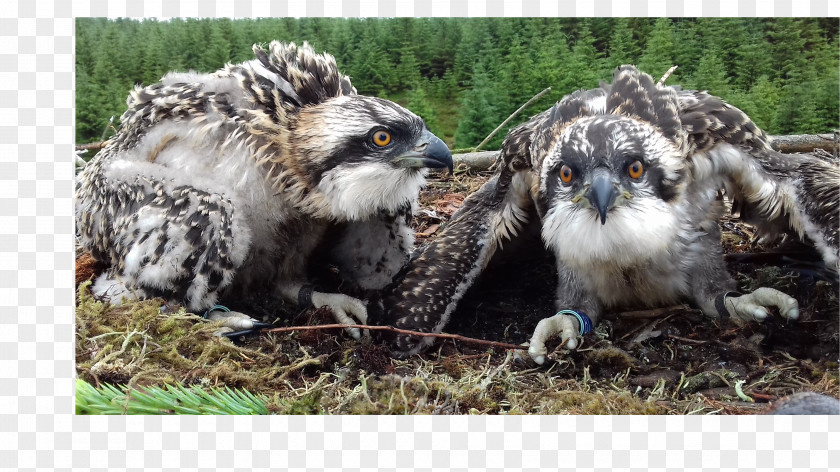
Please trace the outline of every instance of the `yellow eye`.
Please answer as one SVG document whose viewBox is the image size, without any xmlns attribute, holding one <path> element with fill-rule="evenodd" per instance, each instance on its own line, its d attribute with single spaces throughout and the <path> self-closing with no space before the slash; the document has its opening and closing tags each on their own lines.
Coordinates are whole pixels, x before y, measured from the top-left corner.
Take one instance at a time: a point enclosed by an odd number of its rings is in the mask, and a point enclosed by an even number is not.
<svg viewBox="0 0 840 472">
<path fill-rule="evenodd" d="M 387 145 L 391 142 L 391 134 L 387 131 L 383 130 L 379 130 L 374 133 L 372 139 L 374 144 L 378 146 L 383 147 Z"/>
<path fill-rule="evenodd" d="M 639 161 L 635 161 L 628 167 L 628 173 L 631 178 L 635 179 L 639 179 L 642 175 L 644 169 L 643 164 Z"/>
<path fill-rule="evenodd" d="M 561 168 L 560 173 L 560 177 L 562 182 L 564 183 L 568 183 L 572 180 L 573 174 L 572 169 L 567 165 L 563 165 Z"/>
</svg>

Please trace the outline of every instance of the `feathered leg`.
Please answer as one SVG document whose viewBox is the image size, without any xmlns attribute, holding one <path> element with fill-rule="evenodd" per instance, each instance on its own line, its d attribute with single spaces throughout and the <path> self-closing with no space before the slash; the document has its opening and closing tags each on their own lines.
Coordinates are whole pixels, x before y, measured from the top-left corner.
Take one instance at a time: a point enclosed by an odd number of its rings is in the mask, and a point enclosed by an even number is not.
<svg viewBox="0 0 840 472">
<path fill-rule="evenodd" d="M 531 173 L 525 171 L 514 175 L 505 173 L 490 180 L 477 191 L 469 196 L 438 238 L 427 247 L 418 259 L 414 260 L 410 270 L 396 287 L 382 301 L 382 306 L 370 308 L 374 312 L 384 311 L 380 322 L 400 328 L 425 332 L 440 332 L 448 321 L 457 304 L 485 267 L 505 238 L 509 239 L 516 235 L 526 218 L 530 202 L 529 191 Z M 433 342 L 432 338 L 417 338 L 405 335 L 396 335 L 392 340 L 396 349 L 395 356 L 406 356 L 419 352 Z"/>
<path fill-rule="evenodd" d="M 580 321 L 572 315 L 562 313 L 559 311 L 572 309 L 583 313 L 589 317 L 593 326 L 597 324 L 600 318 L 602 309 L 601 305 L 595 297 L 590 296 L 573 271 L 568 269 L 558 258 L 557 264 L 558 270 L 558 283 L 556 305 L 558 313 L 548 318 L 543 319 L 538 323 L 530 340 L 528 350 L 530 357 L 538 364 L 543 364 L 548 351 L 545 345 L 546 341 L 559 337 L 561 342 L 569 349 L 576 349 L 578 345 L 578 338 L 580 331 Z"/>
<path fill-rule="evenodd" d="M 705 234 L 700 242 L 705 248 L 706 257 L 696 258 L 696 263 L 691 271 L 690 288 L 693 301 L 707 317 L 724 319 L 730 317 L 739 323 L 756 321 L 760 322 L 768 317 L 767 307 L 776 307 L 779 311 L 780 315 L 787 319 L 796 319 L 798 315 L 798 304 L 796 300 L 780 291 L 765 287 L 760 288 L 749 294 L 741 295 L 734 291 L 735 282 L 727 271 L 719 242 L 720 233 L 715 224 L 712 230 Z"/>
</svg>

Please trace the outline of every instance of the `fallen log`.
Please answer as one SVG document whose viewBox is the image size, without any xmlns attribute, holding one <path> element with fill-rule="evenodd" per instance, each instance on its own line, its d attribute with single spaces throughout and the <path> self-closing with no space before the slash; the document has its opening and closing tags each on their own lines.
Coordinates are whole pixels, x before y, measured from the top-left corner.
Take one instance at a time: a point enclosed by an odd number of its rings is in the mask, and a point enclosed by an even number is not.
<svg viewBox="0 0 840 472">
<path fill-rule="evenodd" d="M 474 152 L 457 154 L 453 154 L 453 160 L 456 167 L 463 163 L 470 171 L 481 171 L 488 170 L 495 161 L 498 155 L 498 151 L 480 151 L 478 152 Z"/>
<path fill-rule="evenodd" d="M 790 135 L 768 136 L 771 146 L 774 150 L 786 153 L 796 153 L 811 152 L 818 148 L 829 152 L 833 152 L 837 143 L 835 134 L 818 134 L 816 135 Z"/>
</svg>

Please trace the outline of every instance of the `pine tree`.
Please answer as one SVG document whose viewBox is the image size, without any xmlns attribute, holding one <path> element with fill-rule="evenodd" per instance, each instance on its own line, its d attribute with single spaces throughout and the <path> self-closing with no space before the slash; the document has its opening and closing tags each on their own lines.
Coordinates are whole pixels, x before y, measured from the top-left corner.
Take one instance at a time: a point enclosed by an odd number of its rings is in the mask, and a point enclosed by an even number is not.
<svg viewBox="0 0 840 472">
<path fill-rule="evenodd" d="M 829 131 L 838 127 L 840 65 L 837 22 L 826 19 L 797 18 L 759 19 L 620 19 L 534 18 L 512 19 L 472 18 L 390 19 L 324 18 L 198 19 L 173 18 L 167 21 L 81 18 L 76 21 L 76 126 L 78 142 L 98 140 L 109 117 L 124 112 L 127 92 L 135 83 L 153 83 L 170 70 L 214 71 L 228 61 L 239 62 L 252 58 L 251 44 L 272 41 L 310 41 L 316 49 L 334 55 L 342 72 L 349 74 L 360 93 L 384 96 L 433 105 L 444 135 L 451 136 L 457 131 L 457 118 L 471 114 L 470 109 L 490 106 L 490 129 L 538 91 L 551 85 L 552 91 L 523 113 L 521 119 L 549 106 L 577 88 L 597 86 L 597 79 L 608 79 L 615 65 L 634 62 L 656 78 L 673 65 L 680 66 L 668 83 L 709 89 L 747 111 L 768 133 L 800 132 L 799 127 Z M 476 128 L 477 118 L 466 119 L 459 137 Z M 474 69 L 480 62 L 483 69 L 479 80 L 473 80 Z M 468 90 L 478 83 L 480 94 Z"/>
<path fill-rule="evenodd" d="M 473 74 L 474 66 L 481 60 L 485 63 L 497 55 L 495 48 L 495 42 L 489 30 L 489 22 L 487 18 L 469 18 L 464 20 L 462 27 L 462 40 L 455 54 L 454 72 L 459 83 L 463 85 L 469 82 Z"/>
<path fill-rule="evenodd" d="M 599 79 L 606 78 L 607 73 L 602 65 L 601 55 L 594 46 L 594 39 L 591 35 L 588 21 L 584 20 L 578 25 L 578 36 L 572 48 L 565 65 L 566 71 L 566 80 L 562 87 L 570 91 L 581 88 L 589 88 L 597 86 Z"/>
<path fill-rule="evenodd" d="M 206 72 L 211 72 L 219 69 L 231 60 L 231 45 L 224 33 L 220 25 L 215 23 L 207 23 L 206 28 L 209 33 L 204 50 L 200 57 L 200 70 Z"/>
<path fill-rule="evenodd" d="M 141 34 L 143 48 L 141 64 L 142 82 L 145 86 L 156 82 L 160 80 L 164 73 L 169 71 L 168 53 L 164 40 L 162 32 L 162 28 L 155 20 L 144 20 L 144 27 Z"/>
<path fill-rule="evenodd" d="M 668 18 L 657 19 L 651 32 L 638 65 L 641 70 L 651 75 L 656 79 L 665 74 L 674 65 L 674 50 L 673 27 L 672 21 Z M 672 78 L 672 82 L 676 79 L 676 74 L 679 74 L 679 69 Z"/>
<path fill-rule="evenodd" d="M 363 22 L 364 33 L 360 42 L 360 46 L 352 55 L 352 61 L 350 65 L 350 69 L 354 85 L 360 93 L 370 95 L 381 95 L 385 90 L 389 89 L 393 80 L 393 65 L 377 39 L 376 22 L 369 19 Z"/>
<path fill-rule="evenodd" d="M 802 95 L 803 99 L 799 104 L 798 112 L 793 123 L 793 129 L 797 133 L 821 133 L 829 131 L 823 127 L 823 120 L 819 117 L 816 103 L 814 98 L 807 93 Z"/>
<path fill-rule="evenodd" d="M 673 37 L 674 49 L 673 64 L 679 67 L 667 82 L 670 84 L 682 83 L 681 77 L 688 77 L 693 74 L 706 48 L 714 45 L 705 44 L 701 35 L 701 28 L 695 19 L 678 19 L 674 21 L 674 32 Z"/>
<path fill-rule="evenodd" d="M 453 70 L 448 69 L 440 79 L 433 82 L 434 95 L 438 98 L 442 100 L 450 101 L 455 99 L 459 91 L 458 83 Z"/>
<path fill-rule="evenodd" d="M 479 144 L 501 121 L 497 117 L 498 113 L 494 103 L 496 92 L 486 71 L 483 62 L 479 62 L 474 66 L 470 88 L 464 91 L 461 106 L 461 114 L 455 134 L 455 146 L 459 148 L 473 147 Z M 492 149 L 491 145 L 488 149 Z"/>
<path fill-rule="evenodd" d="M 436 114 L 435 109 L 428 100 L 423 86 L 418 82 L 415 87 L 410 90 L 408 96 L 408 102 L 406 108 L 424 119 L 429 130 L 435 135 L 442 136 L 443 132 L 439 127 Z"/>
<path fill-rule="evenodd" d="M 779 77 L 783 84 L 797 80 L 799 73 L 807 64 L 804 51 L 806 41 L 802 37 L 795 19 L 789 18 L 775 18 L 768 36 L 772 41 L 772 46 L 770 50 L 774 69 L 781 72 Z"/>
<path fill-rule="evenodd" d="M 745 35 L 744 43 L 738 46 L 735 51 L 735 61 L 729 74 L 733 77 L 732 85 L 742 90 L 750 90 L 762 75 L 769 77 L 772 73 L 771 58 L 767 51 L 768 46 L 763 29 L 763 24 L 757 19 L 751 19 L 749 26 L 749 34 Z"/>
<path fill-rule="evenodd" d="M 419 66 L 415 57 L 413 50 L 410 46 L 406 46 L 400 51 L 399 63 L 396 69 L 396 83 L 400 89 L 410 89 L 417 88 L 421 80 L 421 76 L 419 70 Z"/>
<path fill-rule="evenodd" d="M 697 88 L 702 90 L 706 90 L 711 94 L 726 98 L 732 91 L 719 51 L 715 49 L 709 49 L 701 58 L 694 73 L 688 82 L 691 88 Z"/>
<path fill-rule="evenodd" d="M 626 18 L 616 18 L 609 44 L 609 54 L 607 60 L 607 65 L 611 70 L 621 65 L 628 64 L 635 64 L 639 56 L 639 49 L 633 37 L 633 32 L 629 27 L 629 20 Z"/>
<path fill-rule="evenodd" d="M 774 127 L 774 121 L 778 106 L 780 95 L 780 91 L 776 84 L 769 79 L 767 75 L 763 75 L 758 78 L 749 91 L 747 104 L 742 105 L 738 105 L 758 126 L 767 132 L 778 132 Z"/>
<path fill-rule="evenodd" d="M 550 22 L 546 25 L 542 35 L 534 36 L 531 41 L 530 49 L 535 52 L 535 61 L 533 73 L 534 81 L 538 88 L 552 87 L 551 91 L 532 105 L 534 109 L 542 110 L 547 108 L 567 94 L 574 90 L 574 84 L 570 83 L 574 80 L 568 78 L 569 71 L 566 65 L 570 59 L 571 52 L 568 46 L 562 23 L 557 19 L 549 19 Z"/>
<path fill-rule="evenodd" d="M 497 109 L 502 112 L 513 112 L 540 90 L 539 86 L 535 83 L 534 64 L 529 51 L 519 36 L 515 36 L 507 52 L 506 57 L 498 73 L 498 83 L 510 85 L 502 88 L 502 94 L 496 98 Z"/>
</svg>

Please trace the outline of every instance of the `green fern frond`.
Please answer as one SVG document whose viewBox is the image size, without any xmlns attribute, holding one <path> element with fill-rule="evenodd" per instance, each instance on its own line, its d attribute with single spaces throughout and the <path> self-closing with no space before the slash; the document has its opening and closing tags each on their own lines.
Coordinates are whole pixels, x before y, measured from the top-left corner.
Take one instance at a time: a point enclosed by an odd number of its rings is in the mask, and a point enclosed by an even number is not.
<svg viewBox="0 0 840 472">
<path fill-rule="evenodd" d="M 83 380 L 76 379 L 76 414 L 144 414 L 227 415 L 231 414 L 244 415 L 269 414 L 266 405 L 268 400 L 266 396 L 253 394 L 245 390 L 225 388 L 211 388 L 209 392 L 197 386 L 187 388 L 180 384 L 167 385 L 162 388 L 153 386 L 140 389 L 122 386 L 118 387 L 108 384 L 96 388 Z"/>
</svg>

